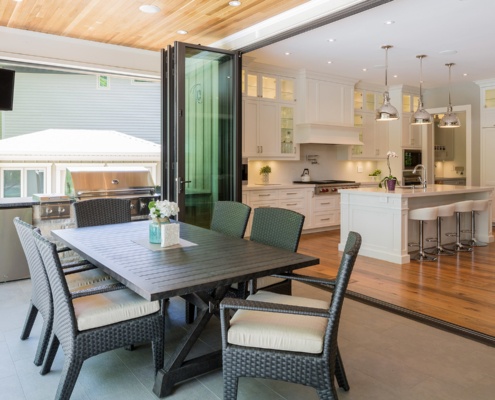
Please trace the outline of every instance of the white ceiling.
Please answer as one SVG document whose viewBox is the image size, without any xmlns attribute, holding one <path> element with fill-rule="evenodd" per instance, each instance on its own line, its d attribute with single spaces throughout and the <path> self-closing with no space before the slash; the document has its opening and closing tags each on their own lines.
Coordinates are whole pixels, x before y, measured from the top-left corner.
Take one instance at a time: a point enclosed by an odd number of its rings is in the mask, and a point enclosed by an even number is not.
<svg viewBox="0 0 495 400">
<path fill-rule="evenodd" d="M 246 54 L 256 62 L 296 69 L 306 69 L 312 71 L 353 78 L 366 82 L 383 85 L 385 78 L 385 51 L 381 48 L 382 44 L 395 46 L 389 52 L 388 82 L 390 86 L 397 84 L 419 86 L 419 60 L 415 57 L 420 54 L 428 55 L 423 61 L 423 88 L 433 88 L 448 85 L 448 69 L 446 63 L 456 63 L 452 68 L 452 84 L 483 79 L 495 78 L 495 0 L 395 0 L 389 3 L 266 47 Z M 452 50 L 458 53 L 445 55 L 440 52 Z M 395 21 L 390 25 L 386 25 L 385 21 Z M 327 42 L 332 37 L 335 42 Z M 284 54 L 290 52 L 289 57 Z"/>
</svg>

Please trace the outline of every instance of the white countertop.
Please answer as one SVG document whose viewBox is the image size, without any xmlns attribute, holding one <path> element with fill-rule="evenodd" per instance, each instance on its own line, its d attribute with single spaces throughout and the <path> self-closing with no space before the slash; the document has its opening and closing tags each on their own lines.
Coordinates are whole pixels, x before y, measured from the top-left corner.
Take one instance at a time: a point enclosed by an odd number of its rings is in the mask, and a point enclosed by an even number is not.
<svg viewBox="0 0 495 400">
<path fill-rule="evenodd" d="M 408 188 L 396 187 L 396 190 L 392 192 L 386 190 L 386 188 L 372 187 L 362 187 L 354 189 L 340 189 L 339 193 L 358 195 L 371 195 L 393 197 L 423 197 L 439 195 L 484 192 L 489 192 L 493 191 L 494 187 L 468 186 L 463 186 L 447 185 L 441 184 L 443 185 L 429 185 L 426 189 L 420 188 Z"/>
</svg>

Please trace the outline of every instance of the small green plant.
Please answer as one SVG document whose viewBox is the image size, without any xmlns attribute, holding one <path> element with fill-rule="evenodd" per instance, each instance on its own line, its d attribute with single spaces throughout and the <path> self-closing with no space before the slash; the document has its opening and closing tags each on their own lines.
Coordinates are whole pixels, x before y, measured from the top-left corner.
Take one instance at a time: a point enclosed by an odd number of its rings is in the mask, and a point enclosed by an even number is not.
<svg viewBox="0 0 495 400">
<path fill-rule="evenodd" d="M 259 175 L 267 174 L 271 173 L 271 167 L 267 165 L 261 168 L 259 173 L 261 174 Z"/>
<path fill-rule="evenodd" d="M 374 170 L 371 174 L 370 172 L 369 176 L 380 176 L 382 171 L 379 169 Z"/>
</svg>

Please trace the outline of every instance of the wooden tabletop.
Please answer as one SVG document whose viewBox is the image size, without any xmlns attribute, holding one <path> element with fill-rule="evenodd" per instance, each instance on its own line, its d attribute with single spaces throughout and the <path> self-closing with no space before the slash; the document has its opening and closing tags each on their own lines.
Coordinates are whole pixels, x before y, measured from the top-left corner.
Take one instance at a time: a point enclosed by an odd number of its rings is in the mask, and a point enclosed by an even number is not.
<svg viewBox="0 0 495 400">
<path fill-rule="evenodd" d="M 242 239 L 231 238 L 216 232 L 180 222 L 180 237 L 195 245 L 186 247 L 151 250 L 147 244 L 149 220 L 128 223 L 69 229 L 53 230 L 52 235 L 86 259 L 148 300 L 154 300 L 203 291 L 272 274 L 279 273 L 318 264 L 320 259 L 314 257 L 283 250 Z"/>
</svg>

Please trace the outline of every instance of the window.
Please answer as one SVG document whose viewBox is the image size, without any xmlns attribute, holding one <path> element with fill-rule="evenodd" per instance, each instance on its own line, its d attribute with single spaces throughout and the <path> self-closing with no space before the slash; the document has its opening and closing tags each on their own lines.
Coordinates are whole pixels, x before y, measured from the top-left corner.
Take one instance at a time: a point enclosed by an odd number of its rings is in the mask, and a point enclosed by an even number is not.
<svg viewBox="0 0 495 400">
<path fill-rule="evenodd" d="M 1 197 L 7 198 L 22 197 L 29 197 L 36 193 L 46 193 L 49 186 L 47 180 L 47 165 L 33 166 L 26 167 L 13 164 L 9 164 L 0 165 L 1 176 L 0 174 L 0 186 Z"/>
</svg>

